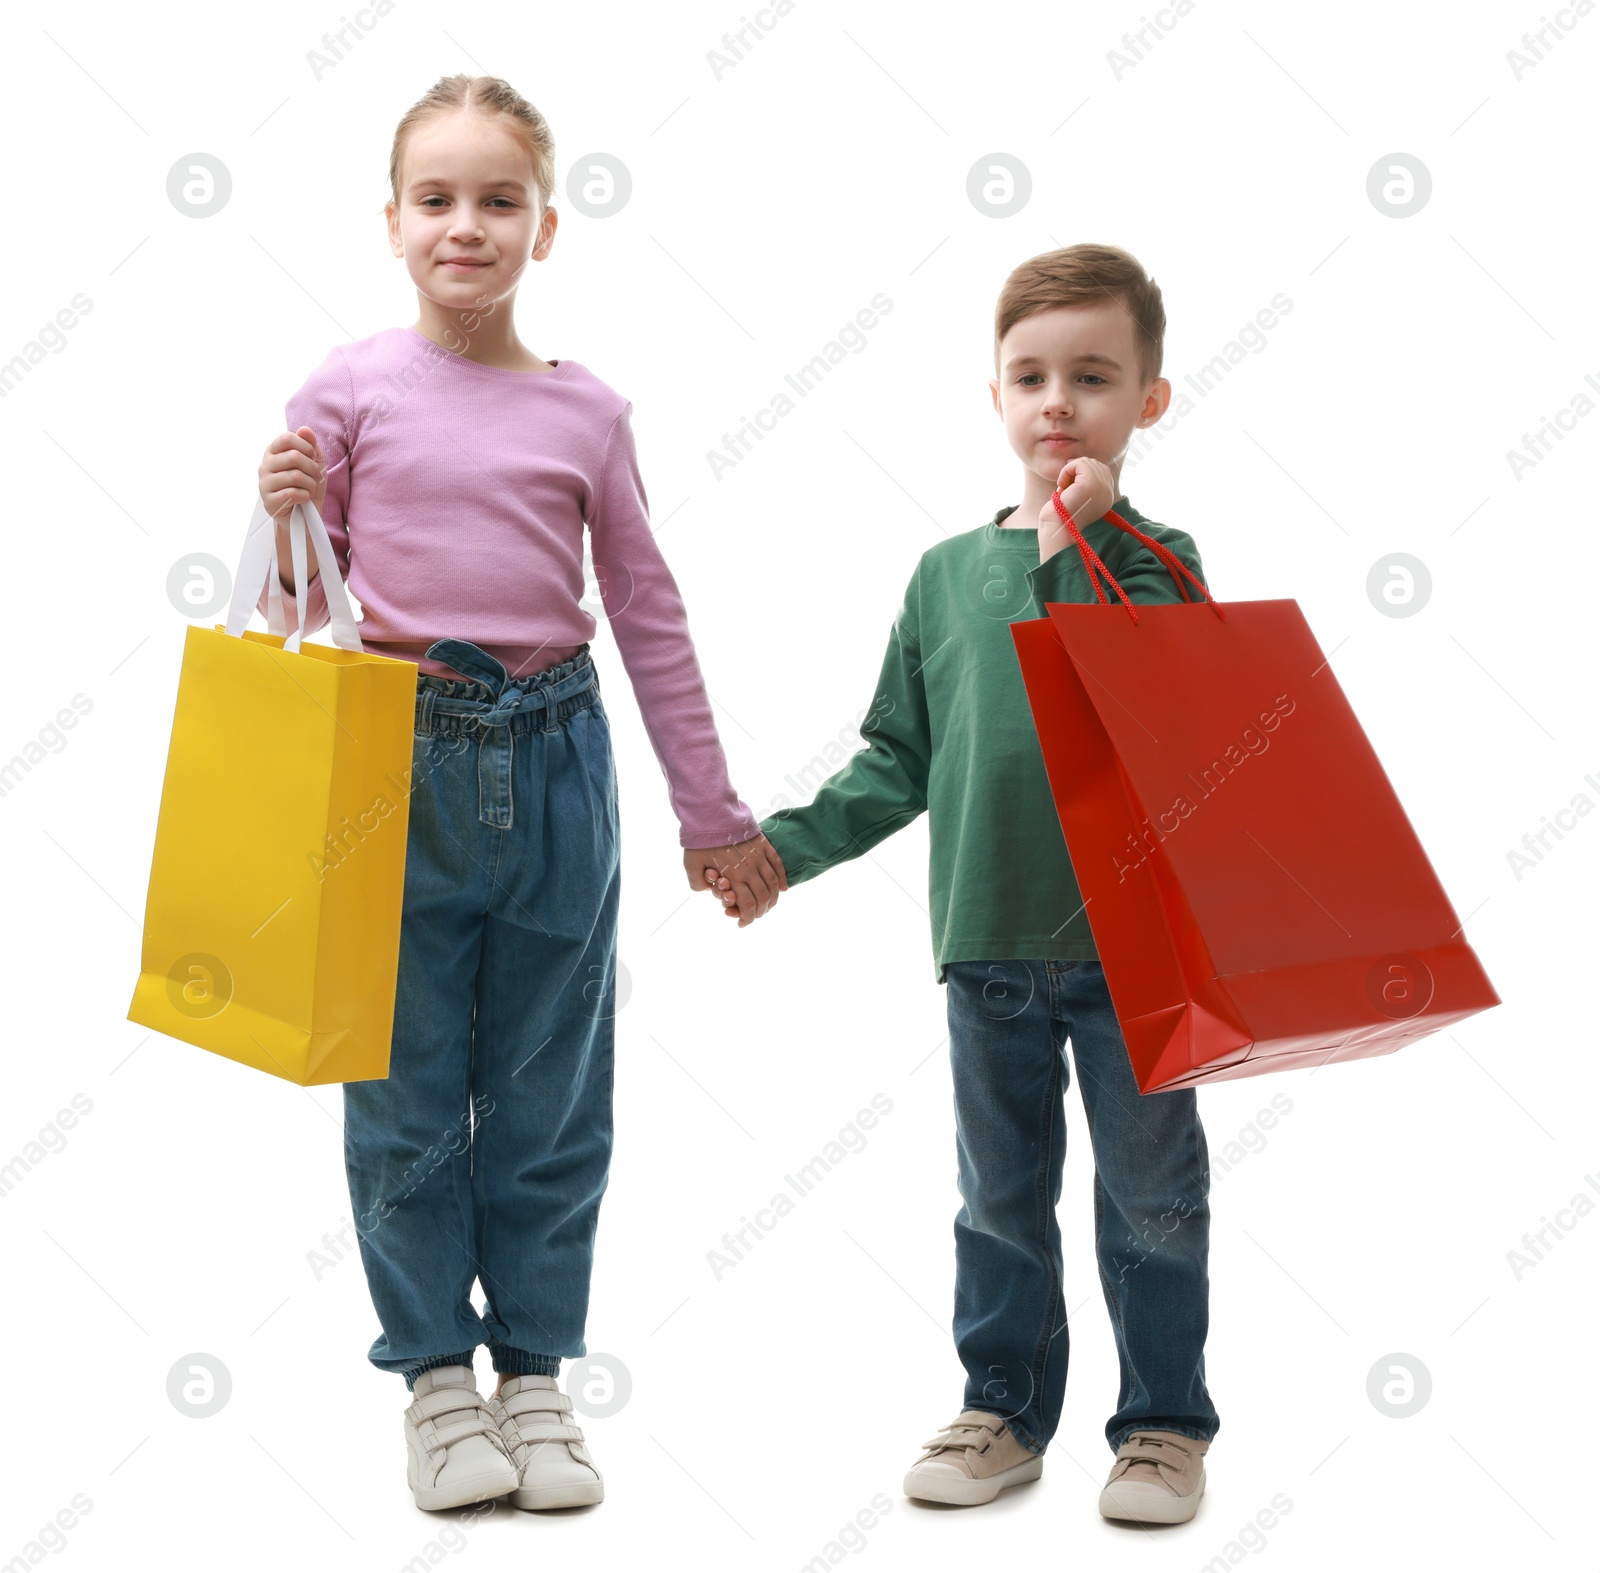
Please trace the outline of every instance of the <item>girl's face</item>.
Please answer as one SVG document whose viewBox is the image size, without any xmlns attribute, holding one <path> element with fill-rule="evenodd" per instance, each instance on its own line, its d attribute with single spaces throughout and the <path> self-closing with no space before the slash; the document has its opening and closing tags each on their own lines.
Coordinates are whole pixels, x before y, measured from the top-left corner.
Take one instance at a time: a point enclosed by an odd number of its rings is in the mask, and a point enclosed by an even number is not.
<svg viewBox="0 0 1600 1573">
<path fill-rule="evenodd" d="M 391 248 L 403 260 L 419 293 L 447 310 L 479 310 L 513 293 L 529 260 L 543 260 L 553 244 L 557 214 L 543 207 L 530 153 L 499 116 L 463 111 L 429 117 L 407 136 L 400 159 L 400 201 L 386 204 Z"/>
</svg>

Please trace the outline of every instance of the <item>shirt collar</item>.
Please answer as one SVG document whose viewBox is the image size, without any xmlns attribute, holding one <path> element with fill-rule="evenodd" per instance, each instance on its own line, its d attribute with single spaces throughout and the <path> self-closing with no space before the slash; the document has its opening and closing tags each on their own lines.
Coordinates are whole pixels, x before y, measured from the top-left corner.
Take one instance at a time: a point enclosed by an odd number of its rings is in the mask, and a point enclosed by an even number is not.
<svg viewBox="0 0 1600 1573">
<path fill-rule="evenodd" d="M 1037 552 L 1037 530 L 1003 527 L 1001 521 L 1014 511 L 1017 505 L 1008 505 L 999 509 L 984 528 L 987 545 Z M 1146 522 L 1125 495 L 1117 497 L 1112 509 L 1130 523 L 1143 527 Z M 1090 532 L 1104 532 L 1123 533 L 1103 518 L 1084 528 L 1086 539 Z"/>
</svg>

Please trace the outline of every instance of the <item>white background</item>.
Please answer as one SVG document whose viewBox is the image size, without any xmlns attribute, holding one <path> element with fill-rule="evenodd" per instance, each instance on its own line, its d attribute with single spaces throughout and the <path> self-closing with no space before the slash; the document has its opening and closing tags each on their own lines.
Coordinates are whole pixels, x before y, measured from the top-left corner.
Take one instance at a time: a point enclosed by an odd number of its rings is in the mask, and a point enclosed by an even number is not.
<svg viewBox="0 0 1600 1573">
<path fill-rule="evenodd" d="M 307 59 L 341 11 L 294 0 L 266 9 L 79 7 L 7 24 L 8 226 L 0 362 L 82 291 L 93 308 L 1 401 L 10 633 L 0 757 L 20 751 L 77 692 L 93 701 L 82 723 L 1 799 L 8 1018 L 0 1161 L 21 1153 L 77 1094 L 93 1109 L 0 1199 L 7 1273 L 1 1562 L 83 1493 L 58 1555 L 79 1566 L 391 1568 L 407 1564 L 801 1569 L 880 1492 L 894 1505 L 843 1560 L 888 1570 L 1003 1563 L 1193 1570 L 1218 1557 L 1313 1570 L 1370 1562 L 1578 1568 L 1592 1539 L 1581 1438 L 1597 1403 L 1591 1306 L 1600 1219 L 1589 1215 L 1518 1279 L 1506 1254 L 1600 1172 L 1594 1126 L 1593 815 L 1517 879 L 1507 854 L 1600 773 L 1593 709 L 1594 416 L 1518 479 L 1505 454 L 1598 378 L 1590 157 L 1598 20 L 1582 15 L 1520 80 L 1508 59 L 1537 6 L 1354 4 L 1329 12 L 1201 0 L 1119 77 L 1107 57 L 1141 16 L 1131 3 L 965 9 L 800 1 L 720 80 L 709 61 L 738 6 L 398 4 L 320 81 Z M 1214 1158 L 1278 1091 L 1294 1105 L 1263 1146 L 1215 1180 L 1208 1379 L 1222 1419 L 1197 1520 L 1165 1532 L 1107 1525 L 1095 1513 L 1117 1373 L 1090 1245 L 1090 1156 L 1074 1090 L 1063 1208 L 1072 1352 L 1066 1411 L 1039 1483 L 965 1513 L 917 1507 L 898 1488 L 919 1444 L 961 1407 L 950 1327 L 956 1189 L 943 991 L 932 981 L 923 821 L 739 930 L 684 887 L 675 821 L 608 630 L 595 639 L 620 759 L 624 838 L 616 1157 L 601 1222 L 588 1343 L 631 1374 L 629 1402 L 587 1428 L 609 1499 L 566 1516 L 419 1514 L 404 1484 L 403 1384 L 365 1361 L 378 1325 L 354 1254 L 316 1276 L 307 1257 L 347 1216 L 338 1088 L 297 1089 L 126 1021 L 184 629 L 165 582 L 186 553 L 237 561 L 261 451 L 328 347 L 415 320 L 415 296 L 381 229 L 393 124 L 439 74 L 503 74 L 548 115 L 557 138 L 559 238 L 519 292 L 518 330 L 536 354 L 577 359 L 629 397 L 659 540 L 682 586 L 736 787 L 758 814 L 869 702 L 891 618 L 920 551 L 1020 498 L 1020 470 L 990 406 L 992 308 L 1007 271 L 1029 255 L 1084 239 L 1127 245 L 1164 287 L 1173 381 L 1212 358 L 1280 291 L 1294 309 L 1123 481 L 1140 510 L 1193 534 L 1219 597 L 1297 599 L 1367 730 L 1505 1004 L 1391 1057 L 1217 1085 L 1200 1093 Z M 717 1281 L 706 1254 L 878 1092 L 894 1111 L 743 1263 Z M 705 455 L 880 291 L 894 306 L 846 363 L 720 482 Z M 634 195 L 616 217 L 586 220 L 564 198 L 576 159 L 602 151 L 627 165 Z M 1381 616 L 1366 595 L 1368 570 L 1395 551 L 1429 566 L 1433 598 L 1415 617 Z M 1396 151 L 1423 161 L 1434 187 L 1420 213 L 1395 219 L 1368 199 L 1368 170 Z M 968 170 L 998 150 L 1027 164 L 1032 199 L 1002 220 L 968 201 Z M 168 201 L 168 170 L 197 151 L 227 165 L 233 197 L 204 221 Z M 1368 1400 L 1368 1371 L 1391 1353 L 1427 1367 L 1431 1400 L 1404 1420 Z M 227 1368 L 233 1396 L 208 1420 L 168 1401 L 168 1371 L 190 1354 Z M 1293 1503 L 1256 1550 L 1229 1545 L 1278 1492 Z"/>
</svg>

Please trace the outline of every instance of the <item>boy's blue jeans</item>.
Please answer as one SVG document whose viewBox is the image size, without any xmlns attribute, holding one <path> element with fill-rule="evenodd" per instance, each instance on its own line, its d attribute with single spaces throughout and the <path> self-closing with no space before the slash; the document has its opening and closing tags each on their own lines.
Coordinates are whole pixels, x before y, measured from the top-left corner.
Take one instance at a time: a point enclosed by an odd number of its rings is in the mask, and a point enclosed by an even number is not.
<svg viewBox="0 0 1600 1573">
<path fill-rule="evenodd" d="M 496 1371 L 558 1375 L 562 1357 L 582 1355 L 596 1225 L 612 1149 L 613 1029 L 619 878 L 619 805 L 608 722 L 587 647 L 563 664 L 511 681 L 500 661 L 470 642 L 446 638 L 427 652 L 468 677 L 458 681 L 419 673 L 395 1017 L 388 1078 L 344 1084 L 346 1166 L 360 1252 L 383 1334 L 369 1348 L 371 1362 L 408 1380 L 441 1363 L 471 1364 L 476 1345 L 487 1341 Z M 486 1300 L 481 1317 L 468 1297 L 476 1277 Z"/>
<path fill-rule="evenodd" d="M 1097 960 L 952 961 L 945 968 L 962 1206 L 956 1218 L 955 1342 L 967 1374 L 964 1407 L 1002 1414 L 1027 1450 L 1042 1454 L 1057 1428 L 1064 1398 L 1069 1349 L 1057 1207 L 1061 1192 L 1066 1128 L 1063 1095 L 1070 1077 L 1064 1043 L 1070 1037 L 1095 1160 L 1094 1217 L 1100 1281 L 1111 1319 L 1122 1375 L 1117 1409 L 1105 1427 L 1113 1451 L 1136 1430 L 1159 1428 L 1209 1442 L 1221 1424 L 1205 1386 L 1203 1348 L 1208 1326 L 1208 1155 L 1193 1088 L 1140 1095 L 1101 965 Z"/>
</svg>

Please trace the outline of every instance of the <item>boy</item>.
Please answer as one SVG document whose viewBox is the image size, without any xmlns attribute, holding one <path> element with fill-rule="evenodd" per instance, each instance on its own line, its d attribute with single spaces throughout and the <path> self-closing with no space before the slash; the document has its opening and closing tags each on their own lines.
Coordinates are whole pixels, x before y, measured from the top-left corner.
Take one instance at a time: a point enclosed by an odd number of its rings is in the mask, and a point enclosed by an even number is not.
<svg viewBox="0 0 1600 1573">
<path fill-rule="evenodd" d="M 1182 599 L 1156 555 L 1103 517 L 1112 506 L 1204 577 L 1193 539 L 1139 515 L 1116 485 L 1131 432 L 1161 419 L 1172 391 L 1160 374 L 1165 316 L 1159 289 L 1130 254 L 1112 246 L 1078 245 L 1031 258 L 1008 277 L 996 308 L 994 406 L 1024 470 L 1022 503 L 922 554 L 888 644 L 862 750 L 820 787 L 812 804 L 761 821 L 792 886 L 863 853 L 926 809 L 930 817 L 930 898 L 937 979 L 946 985 L 962 1205 L 956 1219 L 955 1343 L 967 1375 L 963 1411 L 925 1447 L 903 1482 L 907 1495 L 944 1503 L 987 1503 L 1006 1486 L 1038 1477 L 1063 1404 L 1068 1348 L 1057 1218 L 1064 1153 L 1068 1037 L 1094 1146 L 1096 1251 L 1122 1372 L 1118 1407 L 1105 1429 L 1116 1459 L 1098 1505 L 1105 1517 L 1171 1523 L 1193 1518 L 1205 1483 L 1201 1459 L 1220 1424 L 1204 1383 L 1203 1346 L 1207 1329 L 1208 1156 L 1193 1089 L 1139 1094 L 1054 806 L 1009 624 L 1045 615 L 1045 603 L 1095 599 L 1082 558 L 1050 500 L 1054 490 L 1134 603 Z"/>
</svg>

